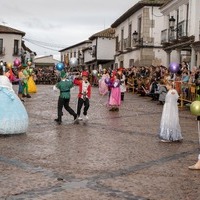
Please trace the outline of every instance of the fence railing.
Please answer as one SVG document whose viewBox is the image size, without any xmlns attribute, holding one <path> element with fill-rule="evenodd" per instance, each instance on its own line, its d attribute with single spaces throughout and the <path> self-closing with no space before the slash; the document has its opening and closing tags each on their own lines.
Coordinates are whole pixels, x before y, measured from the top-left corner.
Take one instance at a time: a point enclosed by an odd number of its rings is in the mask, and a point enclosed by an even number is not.
<svg viewBox="0 0 200 200">
<path fill-rule="evenodd" d="M 184 103 L 191 103 L 196 100 L 200 100 L 200 86 L 196 86 L 198 85 L 191 83 L 193 84 L 189 83 L 185 83 L 178 81 L 176 81 L 175 84 L 175 88 L 177 91 L 179 95 L 180 105 L 180 107 L 182 107 L 186 104 Z"/>
</svg>

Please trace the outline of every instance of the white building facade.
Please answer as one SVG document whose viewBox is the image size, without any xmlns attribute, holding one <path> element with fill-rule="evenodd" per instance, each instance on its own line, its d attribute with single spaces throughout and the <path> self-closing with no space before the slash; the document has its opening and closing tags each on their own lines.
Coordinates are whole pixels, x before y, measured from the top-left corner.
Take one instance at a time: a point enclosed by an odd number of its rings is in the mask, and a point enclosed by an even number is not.
<svg viewBox="0 0 200 200">
<path fill-rule="evenodd" d="M 93 69 L 101 70 L 104 68 L 111 69 L 113 68 L 115 51 L 115 30 L 111 28 L 108 28 L 93 35 L 88 39 L 92 41 L 92 42 L 90 47 L 86 48 L 84 51 L 84 61 L 88 68 L 92 70 Z"/>
<path fill-rule="evenodd" d="M 122 67 L 127 68 L 133 66 L 166 65 L 166 53 L 163 51 L 161 43 L 161 34 L 163 19 L 162 15 L 159 8 L 165 1 L 156 1 L 155 3 L 151 3 L 154 1 L 144 1 L 140 1 L 131 8 L 114 22 L 110 27 L 115 28 L 116 43 L 115 64 L 115 68 Z"/>
<path fill-rule="evenodd" d="M 0 25 L 0 60 L 2 60 L 4 62 L 13 64 L 13 61 L 17 58 L 23 62 L 21 63 L 25 63 L 27 58 L 31 59 L 32 61 L 33 62 L 34 62 L 34 58 L 36 54 L 36 53 L 31 51 L 30 49 L 26 47 L 23 41 L 22 42 L 24 35 L 25 37 L 25 32 L 20 31 L 6 26 Z"/>
<path fill-rule="evenodd" d="M 172 62 L 180 63 L 184 61 L 188 63 L 190 67 L 196 66 L 200 66 L 200 11 L 199 13 L 200 5 L 200 0 L 172 0 L 169 1 L 161 7 L 161 11 L 164 16 L 162 35 L 162 42 L 164 49 L 167 54 L 167 60 L 168 66 Z"/>
<path fill-rule="evenodd" d="M 90 40 L 86 40 L 84 41 L 83 41 L 74 45 L 68 47 L 59 51 L 61 55 L 61 62 L 65 63 L 65 66 L 68 68 L 70 68 L 70 59 L 73 58 L 77 59 L 78 62 L 77 69 L 80 68 L 84 67 L 85 63 L 84 65 L 84 59 L 88 59 L 84 57 L 83 49 L 84 50 L 86 48 L 90 47 L 92 43 Z"/>
</svg>

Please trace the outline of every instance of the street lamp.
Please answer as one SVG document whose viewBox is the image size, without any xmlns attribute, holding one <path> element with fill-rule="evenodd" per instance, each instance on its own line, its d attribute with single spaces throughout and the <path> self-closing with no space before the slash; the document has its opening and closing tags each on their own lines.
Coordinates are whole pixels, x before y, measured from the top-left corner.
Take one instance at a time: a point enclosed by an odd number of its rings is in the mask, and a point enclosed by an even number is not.
<svg viewBox="0 0 200 200">
<path fill-rule="evenodd" d="M 174 29 L 175 25 L 175 19 L 172 15 L 169 19 L 169 26 L 172 31 L 178 31 L 177 27 L 176 29 Z"/>
<path fill-rule="evenodd" d="M 138 42 L 142 44 L 143 46 L 143 38 L 138 38 L 138 32 L 136 31 L 134 31 L 132 35 L 133 35 L 133 40 L 136 42 Z"/>
</svg>

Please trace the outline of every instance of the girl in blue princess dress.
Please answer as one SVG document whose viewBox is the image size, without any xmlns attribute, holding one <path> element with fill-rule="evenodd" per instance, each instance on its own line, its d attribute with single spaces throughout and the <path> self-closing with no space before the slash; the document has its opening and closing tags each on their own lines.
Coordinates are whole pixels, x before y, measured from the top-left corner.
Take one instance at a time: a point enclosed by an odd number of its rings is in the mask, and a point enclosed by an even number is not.
<svg viewBox="0 0 200 200">
<path fill-rule="evenodd" d="M 10 81 L 8 77 L 10 76 L 9 71 L 4 67 L 6 66 L 1 66 L 0 69 L 0 120 L 0 135 L 21 134 L 26 132 L 28 128 L 28 115 L 26 110 L 23 104 L 19 98 L 15 93 L 12 87 L 12 83 Z"/>
</svg>

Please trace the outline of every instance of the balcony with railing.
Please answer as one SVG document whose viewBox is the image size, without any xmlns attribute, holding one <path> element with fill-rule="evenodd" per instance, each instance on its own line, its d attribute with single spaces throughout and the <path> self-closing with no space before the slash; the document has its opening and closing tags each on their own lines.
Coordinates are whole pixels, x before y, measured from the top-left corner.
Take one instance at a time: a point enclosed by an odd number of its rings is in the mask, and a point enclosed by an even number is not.
<svg viewBox="0 0 200 200">
<path fill-rule="evenodd" d="M 5 47 L 0 47 L 0 56 L 4 56 L 5 54 Z"/>
<path fill-rule="evenodd" d="M 175 26 L 170 26 L 170 28 L 168 29 L 162 30 L 161 33 L 161 43 L 164 45 L 168 43 L 170 43 L 178 40 L 182 40 L 186 38 L 187 38 L 188 35 L 187 30 L 187 22 L 188 21 L 184 20 L 180 22 Z"/>
<path fill-rule="evenodd" d="M 161 33 L 161 44 L 164 44 L 169 42 L 169 36 L 168 29 L 164 29 L 166 30 L 162 30 Z"/>
<path fill-rule="evenodd" d="M 116 44 L 116 52 L 121 52 L 122 51 L 121 46 L 122 48 L 121 41 L 118 41 Z"/>
<path fill-rule="evenodd" d="M 187 27 L 186 20 L 182 20 L 184 21 L 179 22 L 177 26 L 177 37 L 179 38 L 188 36 L 187 31 Z"/>
<path fill-rule="evenodd" d="M 20 56 L 22 53 L 22 49 L 20 48 L 13 48 L 13 56 Z"/>
<path fill-rule="evenodd" d="M 126 37 L 128 38 L 124 39 L 124 49 L 127 50 L 131 50 L 132 48 L 131 43 L 132 45 L 131 38 L 132 37 Z"/>
</svg>

